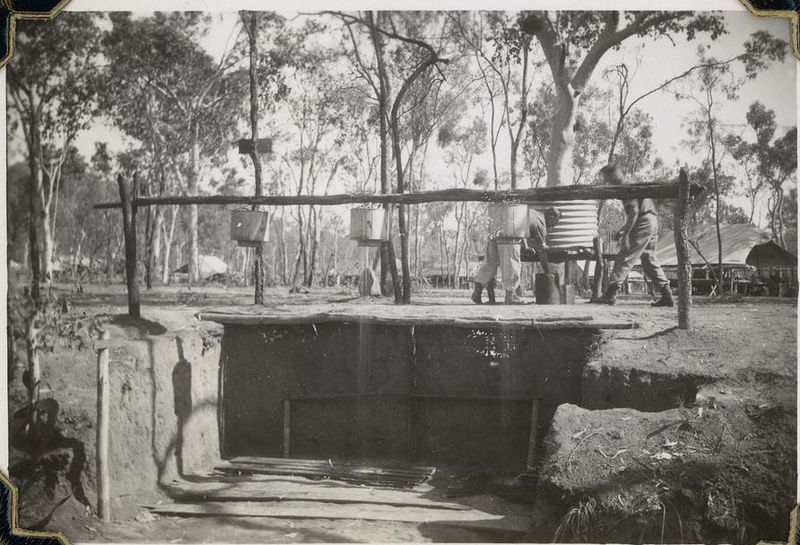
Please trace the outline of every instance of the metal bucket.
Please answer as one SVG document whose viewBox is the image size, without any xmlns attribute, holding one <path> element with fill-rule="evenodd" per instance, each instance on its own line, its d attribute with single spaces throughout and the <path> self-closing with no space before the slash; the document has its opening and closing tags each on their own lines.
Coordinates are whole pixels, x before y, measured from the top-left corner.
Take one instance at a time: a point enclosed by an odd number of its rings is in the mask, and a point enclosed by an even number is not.
<svg viewBox="0 0 800 545">
<path fill-rule="evenodd" d="M 230 225 L 231 239 L 237 242 L 240 247 L 251 247 L 258 246 L 268 241 L 269 235 L 269 212 L 263 211 L 244 209 L 234 209 L 231 213 L 231 221 Z"/>
<path fill-rule="evenodd" d="M 378 246 L 383 241 L 388 241 L 388 230 L 386 224 L 386 212 L 383 208 L 373 207 L 363 207 L 350 210 L 350 229 L 349 238 L 358 241 L 358 246 Z"/>
<path fill-rule="evenodd" d="M 542 212 L 551 207 L 555 208 L 561 212 L 561 219 L 548 233 L 548 246 L 561 249 L 578 248 L 593 248 L 593 238 L 598 237 L 597 212 L 597 202 L 593 200 L 580 200 L 574 201 L 532 202 L 530 207 Z"/>
</svg>

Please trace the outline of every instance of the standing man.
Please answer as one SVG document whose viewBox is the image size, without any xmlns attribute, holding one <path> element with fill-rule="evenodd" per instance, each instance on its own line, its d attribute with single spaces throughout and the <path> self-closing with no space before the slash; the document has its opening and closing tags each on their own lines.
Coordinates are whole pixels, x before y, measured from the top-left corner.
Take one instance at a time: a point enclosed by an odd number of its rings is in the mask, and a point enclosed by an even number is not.
<svg viewBox="0 0 800 545">
<path fill-rule="evenodd" d="M 622 228 L 615 233 L 615 239 L 620 240 L 620 249 L 617 254 L 606 294 L 594 303 L 614 305 L 616 301 L 616 294 L 637 261 L 641 259 L 644 274 L 660 288 L 661 298 L 650 305 L 654 307 L 674 307 L 674 302 L 669 282 L 655 256 L 658 233 L 658 222 L 657 211 L 652 199 L 623 199 L 626 221 Z M 617 163 L 611 163 L 599 170 L 605 183 L 611 185 L 620 185 L 625 182 Z"/>
<path fill-rule="evenodd" d="M 476 276 L 474 289 L 471 299 L 475 304 L 482 304 L 482 293 L 485 286 L 490 304 L 495 304 L 495 280 L 498 266 L 501 270 L 505 292 L 505 304 L 512 304 L 519 303 L 520 299 L 516 296 L 516 290 L 520 283 L 521 263 L 520 245 L 514 244 L 497 244 L 496 235 L 492 234 L 488 239 L 484 259 Z M 543 268 L 547 273 L 548 267 L 546 239 L 548 231 L 559 221 L 561 214 L 557 209 L 551 207 L 543 212 L 530 208 L 528 212 L 530 228 L 530 243 L 538 255 Z M 527 246 L 527 242 L 524 238 L 522 245 Z"/>
</svg>

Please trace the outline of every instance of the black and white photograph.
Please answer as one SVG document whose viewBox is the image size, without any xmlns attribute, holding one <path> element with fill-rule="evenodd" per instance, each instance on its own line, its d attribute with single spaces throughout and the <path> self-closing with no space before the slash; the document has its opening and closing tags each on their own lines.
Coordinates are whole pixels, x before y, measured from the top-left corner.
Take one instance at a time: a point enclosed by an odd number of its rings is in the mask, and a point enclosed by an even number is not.
<svg viewBox="0 0 800 545">
<path fill-rule="evenodd" d="M 282 3 L 212 6 L 205 2 L 101 4 L 78 0 L 48 18 L 10 15 L 11 56 L 0 74 L 5 107 L 6 374 L 2 470 L 16 489 L 17 528 L 60 534 L 75 543 L 330 543 L 470 542 L 723 543 L 792 542 L 790 525 L 798 504 L 797 415 L 798 194 L 798 42 L 788 18 L 762 15 L 733 0 L 699 1 L 691 11 L 673 11 L 663 1 L 644 6 L 517 4 L 326 6 Z"/>
</svg>

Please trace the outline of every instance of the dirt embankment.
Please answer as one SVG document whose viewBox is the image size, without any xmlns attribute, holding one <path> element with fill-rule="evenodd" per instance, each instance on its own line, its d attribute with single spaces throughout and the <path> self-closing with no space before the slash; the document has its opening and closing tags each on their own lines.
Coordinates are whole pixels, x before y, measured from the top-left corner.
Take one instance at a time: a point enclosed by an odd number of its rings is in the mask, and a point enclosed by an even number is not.
<svg viewBox="0 0 800 545">
<path fill-rule="evenodd" d="M 789 513 L 795 504 L 796 468 L 796 310 L 795 306 L 755 304 L 724 305 L 710 304 L 695 308 L 695 329 L 689 332 L 661 327 L 661 319 L 644 320 L 642 331 L 635 334 L 615 334 L 599 347 L 584 376 L 583 407 L 567 404 L 559 406 L 547 436 L 530 538 L 537 541 L 702 542 L 751 543 L 760 540 L 785 540 L 789 531 Z"/>
<path fill-rule="evenodd" d="M 675 312 L 650 309 L 640 302 L 593 310 L 601 316 L 637 320 L 641 330 L 611 333 L 597 349 L 584 374 L 580 405 L 560 405 L 544 443 L 529 541 L 662 541 L 751 543 L 761 539 L 784 540 L 788 531 L 788 513 L 795 503 L 796 463 L 796 306 L 786 304 L 747 302 L 734 305 L 702 304 L 694 308 L 695 330 L 688 332 L 674 330 Z M 80 541 L 183 539 L 189 541 L 260 541 L 344 540 L 354 535 L 376 541 L 420 540 L 425 537 L 401 525 L 360 524 L 360 534 L 344 523 L 329 520 L 299 532 L 303 524 L 171 520 L 155 520 L 140 506 L 166 499 L 156 494 L 118 497 L 114 506 L 115 522 L 104 527 L 94 517 L 95 365 L 92 333 L 83 331 L 84 342 L 61 341 L 43 358 L 45 394 L 58 401 L 55 424 L 36 445 L 27 444 L 14 432 L 20 428 L 13 417 L 26 401 L 18 370 L 10 382 L 11 475 L 23 490 L 20 522 L 28 528 L 55 528 Z M 96 314 L 114 338 L 142 339 L 172 335 L 176 330 L 204 328 L 191 317 L 200 306 L 245 301 L 245 295 L 220 293 L 186 299 L 182 305 L 150 294 L 143 313 L 150 321 L 130 322 L 118 317 L 124 311 L 121 297 L 104 300 L 100 293 L 75 302 L 72 315 Z M 210 348 L 216 341 L 206 328 L 203 334 Z M 569 312 L 589 313 L 578 306 Z M 515 312 L 536 311 L 533 306 Z M 317 526 L 326 533 L 313 533 Z"/>
<path fill-rule="evenodd" d="M 17 345 L 18 365 L 9 368 L 9 474 L 20 490 L 19 521 L 21 526 L 30 529 L 57 529 L 73 539 L 89 540 L 97 538 L 95 463 L 97 383 L 96 378 L 97 357 L 94 346 L 100 328 L 109 331 L 114 347 L 110 350 L 111 440 L 112 511 L 118 517 L 133 521 L 143 513 L 142 505 L 165 500 L 158 486 L 159 479 L 167 479 L 170 464 L 174 466 L 175 453 L 174 434 L 177 418 L 173 391 L 176 379 L 172 371 L 182 359 L 196 360 L 202 357 L 212 362 L 187 380 L 196 387 L 187 393 L 197 396 L 197 385 L 203 386 L 209 366 L 216 379 L 219 333 L 213 324 L 201 324 L 192 319 L 193 308 L 171 309 L 162 313 L 150 311 L 148 320 L 132 320 L 117 312 L 118 308 L 77 306 L 63 319 L 75 325 L 70 334 L 55 339 L 41 355 L 42 373 L 39 423 L 32 431 L 26 429 L 27 393 L 21 377 L 25 362 L 24 344 Z M 194 419 L 215 419 L 215 411 L 208 409 Z M 184 350 L 193 354 L 180 354 L 176 341 L 178 337 L 186 340 Z M 185 458 L 191 463 L 198 461 L 190 452 Z M 193 449 L 199 452 L 210 452 L 214 449 Z"/>
</svg>

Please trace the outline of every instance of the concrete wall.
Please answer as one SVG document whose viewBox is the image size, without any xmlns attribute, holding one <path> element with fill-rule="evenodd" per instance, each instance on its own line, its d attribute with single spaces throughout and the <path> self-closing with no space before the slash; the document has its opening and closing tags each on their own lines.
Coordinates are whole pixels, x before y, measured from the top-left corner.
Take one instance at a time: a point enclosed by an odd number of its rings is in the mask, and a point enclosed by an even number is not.
<svg viewBox="0 0 800 545">
<path fill-rule="evenodd" d="M 178 332 L 173 336 L 153 336 L 138 340 L 121 341 L 110 353 L 110 447 L 109 452 L 114 495 L 157 490 L 182 474 L 207 473 L 219 458 L 219 439 L 217 413 L 220 346 L 203 351 L 202 340 L 197 332 Z"/>
</svg>

